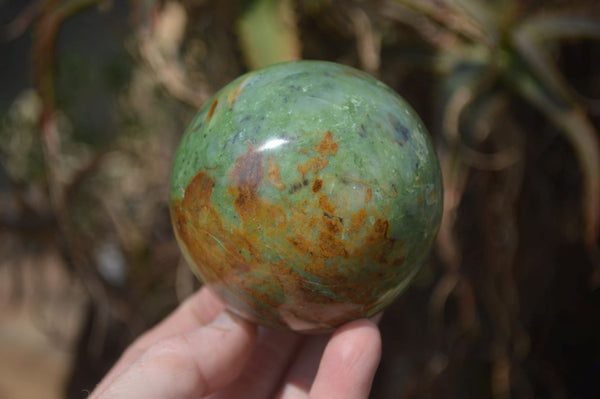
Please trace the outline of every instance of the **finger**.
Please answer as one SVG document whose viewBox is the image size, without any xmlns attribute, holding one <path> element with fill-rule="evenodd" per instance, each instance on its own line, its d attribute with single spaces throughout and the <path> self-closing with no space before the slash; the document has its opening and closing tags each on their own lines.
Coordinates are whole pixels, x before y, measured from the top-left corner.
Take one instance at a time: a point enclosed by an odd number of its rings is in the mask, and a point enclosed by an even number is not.
<svg viewBox="0 0 600 399">
<path fill-rule="evenodd" d="M 307 398 L 311 387 L 315 378 L 320 360 L 331 335 L 329 334 L 309 337 L 304 343 L 299 352 L 295 361 L 290 368 L 283 380 L 281 388 L 275 398 L 282 399 L 303 399 Z"/>
<path fill-rule="evenodd" d="M 159 324 L 138 338 L 125 352 L 97 387 L 96 390 L 101 390 L 110 383 L 145 352 L 150 346 L 162 339 L 193 330 L 208 324 L 224 309 L 223 303 L 213 294 L 206 287 L 202 287 L 199 291 L 194 294 L 184 301 L 175 311 Z"/>
<path fill-rule="evenodd" d="M 177 334 L 197 329 L 210 323 L 225 309 L 225 305 L 205 286 L 188 298 L 171 314 L 156 326 L 138 339 L 136 343 L 140 349 L 144 349 L 161 339 Z"/>
<path fill-rule="evenodd" d="M 102 393 L 95 397 L 105 399 L 130 398 L 145 398 L 149 399 L 171 397 L 184 399 L 189 398 L 202 397 L 226 386 L 238 377 L 251 353 L 256 337 L 256 329 L 254 325 L 228 312 L 222 312 L 212 323 L 199 329 L 160 340 L 154 344 L 128 368 Z"/>
<path fill-rule="evenodd" d="M 224 390 L 212 395 L 209 399 L 236 399 L 240 398 L 251 399 L 261 399 L 272 398 L 279 386 L 280 382 L 301 344 L 303 337 L 295 333 L 264 328 L 260 328 L 256 345 L 244 371 L 236 381 Z"/>
<path fill-rule="evenodd" d="M 359 320 L 346 324 L 335 332 L 325 350 L 313 385 L 310 392 L 310 397 L 314 399 L 329 398 L 363 399 L 368 398 L 373 379 L 381 356 L 381 337 L 377 327 L 371 320 Z"/>
<path fill-rule="evenodd" d="M 330 334 L 309 337 L 300 350 L 296 360 L 291 367 L 283 381 L 281 389 L 276 398 L 281 399 L 301 399 L 308 398 L 310 390 L 316 375 L 319 363 L 327 344 L 331 337 Z M 370 319 L 373 323 L 378 324 L 381 318 L 380 314 Z"/>
</svg>

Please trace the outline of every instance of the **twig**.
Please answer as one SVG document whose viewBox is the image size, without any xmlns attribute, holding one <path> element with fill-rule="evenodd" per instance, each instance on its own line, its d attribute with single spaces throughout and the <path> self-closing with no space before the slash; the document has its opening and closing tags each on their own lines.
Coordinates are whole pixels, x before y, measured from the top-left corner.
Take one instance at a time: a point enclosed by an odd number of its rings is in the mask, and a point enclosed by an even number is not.
<svg viewBox="0 0 600 399">
<path fill-rule="evenodd" d="M 425 0 L 393 0 L 392 4 L 413 10 L 419 14 L 425 16 L 430 20 L 447 30 L 455 34 L 463 39 L 471 42 L 484 44 L 491 46 L 492 42 L 482 29 L 470 17 L 463 13 L 457 13 L 455 9 L 448 7 L 442 2 L 436 2 Z"/>
<path fill-rule="evenodd" d="M 45 0 L 37 0 L 31 2 L 9 23 L 0 30 L 0 40 L 7 41 L 11 41 L 22 35 L 32 23 L 33 21 L 38 15 L 44 1 Z"/>
<path fill-rule="evenodd" d="M 349 10 L 349 16 L 353 23 L 355 30 L 355 34 L 357 42 L 357 51 L 361 64 L 362 69 L 371 74 L 377 77 L 380 65 L 381 35 L 375 30 L 369 17 L 363 9 L 357 7 Z"/>
<path fill-rule="evenodd" d="M 205 85 L 192 85 L 187 76 L 183 67 L 177 58 L 181 37 L 170 32 L 161 32 L 174 24 L 185 24 L 185 16 L 179 16 L 179 12 L 166 8 L 158 18 L 153 19 L 154 25 L 146 29 L 140 29 L 139 48 L 140 54 L 165 89 L 176 99 L 196 109 L 201 108 L 211 95 Z M 163 21 L 162 26 L 156 26 L 156 20 Z M 169 17 L 174 21 L 168 21 Z"/>
<path fill-rule="evenodd" d="M 101 0 L 73 0 L 65 2 L 59 2 L 55 0 L 48 0 L 42 9 L 38 23 L 35 30 L 33 50 L 33 58 L 37 61 L 34 67 L 34 82 L 42 102 L 42 110 L 40 120 L 40 126 L 51 206 L 58 225 L 59 235 L 59 245 L 63 256 L 66 262 L 81 278 L 87 291 L 96 303 L 103 304 L 102 309 L 106 310 L 111 308 L 108 304 L 110 300 L 107 289 L 95 266 L 88 256 L 82 237 L 78 234 L 70 215 L 67 198 L 67 186 L 62 180 L 63 175 L 59 161 L 61 156 L 60 139 L 55 116 L 54 70 L 53 66 L 57 34 L 63 22 L 84 9 L 98 4 Z"/>
</svg>

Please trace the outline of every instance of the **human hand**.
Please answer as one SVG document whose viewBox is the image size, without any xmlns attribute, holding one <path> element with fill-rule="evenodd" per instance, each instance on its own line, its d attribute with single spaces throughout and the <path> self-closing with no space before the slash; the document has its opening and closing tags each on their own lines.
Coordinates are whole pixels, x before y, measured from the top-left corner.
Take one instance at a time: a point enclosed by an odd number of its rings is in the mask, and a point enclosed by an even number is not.
<svg viewBox="0 0 600 399">
<path fill-rule="evenodd" d="M 223 304 L 204 287 L 159 324 L 136 340 L 127 350 L 92 393 L 89 399 L 143 398 L 147 399 L 158 398 L 261 398 L 297 399 L 301 398 L 354 399 L 367 398 L 381 355 L 381 339 L 377 326 L 369 320 L 361 320 L 348 323 L 329 335 L 304 336 L 290 332 L 276 331 L 259 327 L 226 311 Z"/>
</svg>

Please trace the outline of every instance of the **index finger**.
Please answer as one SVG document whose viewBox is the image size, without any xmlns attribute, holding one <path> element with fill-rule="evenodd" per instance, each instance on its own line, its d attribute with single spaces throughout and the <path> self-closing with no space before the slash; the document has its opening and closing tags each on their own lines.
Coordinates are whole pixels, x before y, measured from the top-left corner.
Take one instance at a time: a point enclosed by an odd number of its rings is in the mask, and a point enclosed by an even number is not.
<svg viewBox="0 0 600 399">
<path fill-rule="evenodd" d="M 117 362 L 96 388 L 98 390 L 109 384 L 136 360 L 153 344 L 165 338 L 195 330 L 212 322 L 225 308 L 224 304 L 204 286 L 199 291 L 194 294 L 184 301 L 177 309 L 161 322 L 135 340 L 133 344 L 126 350 Z"/>
<path fill-rule="evenodd" d="M 185 300 L 179 307 L 156 326 L 138 338 L 133 345 L 140 347 L 144 350 L 159 340 L 173 335 L 191 331 L 204 326 L 211 322 L 225 309 L 225 305 L 205 286 L 197 292 Z"/>
</svg>

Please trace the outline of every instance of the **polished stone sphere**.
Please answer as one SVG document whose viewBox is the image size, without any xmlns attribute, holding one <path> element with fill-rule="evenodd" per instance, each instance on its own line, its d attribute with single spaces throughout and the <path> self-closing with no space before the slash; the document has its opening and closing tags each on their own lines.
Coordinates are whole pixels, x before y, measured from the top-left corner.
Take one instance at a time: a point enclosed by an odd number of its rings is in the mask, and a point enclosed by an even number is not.
<svg viewBox="0 0 600 399">
<path fill-rule="evenodd" d="M 391 89 L 371 76 L 350 67 L 328 62 L 300 61 L 273 65 L 241 76 L 220 90 L 194 118 L 184 134 L 176 154 L 172 173 L 170 206 L 175 233 L 186 259 L 197 276 L 236 313 L 264 325 L 300 331 L 326 331 L 351 320 L 375 315 L 394 300 L 409 283 L 428 256 L 440 225 L 443 197 L 439 164 L 426 129 L 412 108 Z"/>
</svg>

